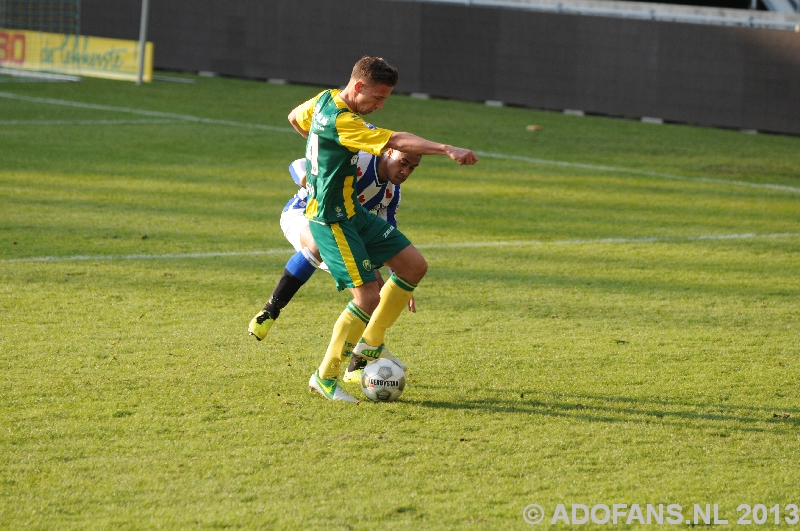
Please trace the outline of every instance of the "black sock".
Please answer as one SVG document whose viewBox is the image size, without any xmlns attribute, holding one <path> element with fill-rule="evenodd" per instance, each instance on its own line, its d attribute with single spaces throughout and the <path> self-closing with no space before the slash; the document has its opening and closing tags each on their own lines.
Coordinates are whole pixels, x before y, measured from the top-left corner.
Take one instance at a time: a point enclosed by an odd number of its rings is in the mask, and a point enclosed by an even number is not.
<svg viewBox="0 0 800 531">
<path fill-rule="evenodd" d="M 305 283 L 292 275 L 288 270 L 284 269 L 284 271 L 274 290 L 270 299 L 264 308 L 273 320 L 277 319 L 281 311 L 291 300 L 297 292 Z"/>
</svg>

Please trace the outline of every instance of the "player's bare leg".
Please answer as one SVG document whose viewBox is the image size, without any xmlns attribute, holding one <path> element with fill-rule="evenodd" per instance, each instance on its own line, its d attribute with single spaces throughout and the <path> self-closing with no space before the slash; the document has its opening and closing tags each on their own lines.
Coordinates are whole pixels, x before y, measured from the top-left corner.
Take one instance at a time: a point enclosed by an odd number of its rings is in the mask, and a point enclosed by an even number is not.
<svg viewBox="0 0 800 531">
<path fill-rule="evenodd" d="M 375 359 L 381 357 L 392 359 L 402 368 L 406 368 L 405 364 L 390 354 L 384 345 L 385 332 L 396 320 L 408 304 L 419 281 L 423 278 L 427 271 L 427 263 L 422 255 L 413 245 L 409 245 L 391 259 L 387 261 L 387 265 L 393 269 L 394 273 L 384 285 L 380 293 L 380 301 L 372 315 L 361 339 L 353 350 L 353 358 Z"/>
</svg>

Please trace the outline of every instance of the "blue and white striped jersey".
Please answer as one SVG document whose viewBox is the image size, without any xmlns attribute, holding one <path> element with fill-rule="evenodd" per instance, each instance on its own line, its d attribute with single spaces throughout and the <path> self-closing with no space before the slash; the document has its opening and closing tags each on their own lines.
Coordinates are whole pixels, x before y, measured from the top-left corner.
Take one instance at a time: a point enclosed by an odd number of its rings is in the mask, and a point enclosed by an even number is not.
<svg viewBox="0 0 800 531">
<path fill-rule="evenodd" d="M 378 157 L 362 151 L 359 155 L 357 164 L 358 172 L 356 184 L 356 190 L 359 201 L 366 208 L 396 227 L 396 213 L 400 198 L 400 186 L 389 182 L 382 183 L 378 180 L 377 169 Z M 282 210 L 286 212 L 293 209 L 305 210 L 306 205 L 307 193 L 305 189 L 301 188 Z M 304 158 L 295 160 L 289 167 L 289 171 L 294 181 L 299 185 L 305 174 L 306 162 Z"/>
</svg>

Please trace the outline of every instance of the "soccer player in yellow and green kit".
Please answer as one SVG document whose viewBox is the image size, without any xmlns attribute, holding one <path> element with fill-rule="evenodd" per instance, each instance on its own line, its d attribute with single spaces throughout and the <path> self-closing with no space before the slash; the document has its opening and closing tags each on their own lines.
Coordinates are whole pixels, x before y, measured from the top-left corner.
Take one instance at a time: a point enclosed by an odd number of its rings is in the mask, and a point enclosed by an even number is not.
<svg viewBox="0 0 800 531">
<path fill-rule="evenodd" d="M 340 387 L 338 380 L 342 359 L 348 355 L 360 361 L 387 357 L 404 367 L 384 346 L 384 335 L 406 306 L 414 290 L 427 271 L 427 263 L 420 253 L 401 232 L 387 222 L 363 208 L 354 194 L 359 150 L 378 155 L 389 147 L 409 154 L 445 154 L 461 165 L 475 164 L 479 158 L 470 150 L 433 142 L 412 134 L 377 128 L 361 118 L 382 107 L 398 81 L 397 70 L 381 58 L 365 56 L 356 63 L 347 86 L 342 90 L 326 90 L 292 110 L 287 119 L 306 140 L 306 184 L 308 200 L 305 212 L 313 238 L 339 289 L 349 288 L 354 297 L 337 320 L 330 343 L 322 363 L 309 380 L 310 389 L 332 400 L 358 402 Z M 373 269 L 387 264 L 394 272 L 380 291 Z"/>
</svg>

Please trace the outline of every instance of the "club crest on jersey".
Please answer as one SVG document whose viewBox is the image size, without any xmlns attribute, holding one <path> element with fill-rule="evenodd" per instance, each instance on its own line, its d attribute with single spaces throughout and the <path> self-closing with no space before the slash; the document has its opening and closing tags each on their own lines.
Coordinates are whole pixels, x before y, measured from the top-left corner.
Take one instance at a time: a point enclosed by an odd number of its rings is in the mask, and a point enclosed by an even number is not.
<svg viewBox="0 0 800 531">
<path fill-rule="evenodd" d="M 358 153 L 356 153 L 351 159 L 351 165 L 356 165 L 358 160 Z"/>
<path fill-rule="evenodd" d="M 365 271 L 371 271 L 373 266 L 372 265 L 370 261 L 371 260 L 365 260 L 362 262 L 362 266 Z"/>
</svg>

